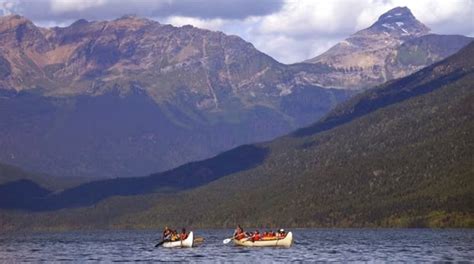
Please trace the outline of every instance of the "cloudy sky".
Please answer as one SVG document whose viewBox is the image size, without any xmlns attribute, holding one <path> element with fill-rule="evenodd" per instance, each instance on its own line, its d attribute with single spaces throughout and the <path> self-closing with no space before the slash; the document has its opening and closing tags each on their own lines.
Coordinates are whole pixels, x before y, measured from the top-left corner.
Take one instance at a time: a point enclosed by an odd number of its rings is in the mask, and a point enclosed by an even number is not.
<svg viewBox="0 0 474 264">
<path fill-rule="evenodd" d="M 285 63 L 292 63 L 311 58 L 323 52 L 336 43 L 356 31 L 370 26 L 383 13 L 396 6 L 408 6 L 419 20 L 431 28 L 434 33 L 474 35 L 474 0 L 304 0 L 127 0 L 0 0 L 0 14 L 18 13 L 29 18 L 39 25 L 46 26 L 65 26 L 80 18 L 91 20 L 113 19 L 126 14 L 132 14 L 179 26 L 190 24 L 195 26 L 237 35 L 252 43 L 260 50 Z"/>
</svg>

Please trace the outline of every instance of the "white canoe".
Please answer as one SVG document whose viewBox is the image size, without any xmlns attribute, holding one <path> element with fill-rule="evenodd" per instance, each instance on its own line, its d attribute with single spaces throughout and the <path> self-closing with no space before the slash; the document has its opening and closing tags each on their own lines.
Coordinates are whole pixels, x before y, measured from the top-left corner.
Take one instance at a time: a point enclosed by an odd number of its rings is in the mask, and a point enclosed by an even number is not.
<svg viewBox="0 0 474 264">
<path fill-rule="evenodd" d="M 264 240 L 260 240 L 252 242 L 251 240 L 247 240 L 245 239 L 239 240 L 233 239 L 235 245 L 241 246 L 254 247 L 289 247 L 292 245 L 293 239 L 292 232 L 288 232 L 288 234 L 282 239 Z"/>
<path fill-rule="evenodd" d="M 162 246 L 166 248 L 172 248 L 179 247 L 183 248 L 185 247 L 189 248 L 193 247 L 194 240 L 193 233 L 194 232 L 190 232 L 188 236 L 185 240 L 176 241 L 168 242 L 163 243 Z"/>
</svg>

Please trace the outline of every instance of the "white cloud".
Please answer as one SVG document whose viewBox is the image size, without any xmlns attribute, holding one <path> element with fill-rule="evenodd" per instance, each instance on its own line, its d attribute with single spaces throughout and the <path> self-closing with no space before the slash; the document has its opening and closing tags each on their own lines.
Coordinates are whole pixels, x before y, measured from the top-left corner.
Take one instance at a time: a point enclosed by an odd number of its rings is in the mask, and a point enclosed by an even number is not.
<svg viewBox="0 0 474 264">
<path fill-rule="evenodd" d="M 17 11 L 17 6 L 19 5 L 19 1 L 17 0 L 0 0 L 0 15 L 7 15 L 18 12 Z"/>
<path fill-rule="evenodd" d="M 208 29 L 213 31 L 222 30 L 223 27 L 230 22 L 229 20 L 219 19 L 202 19 L 190 17 L 177 16 L 167 17 L 164 21 L 161 22 L 171 24 L 175 26 L 179 26 L 190 25 L 200 28 Z"/>
<path fill-rule="evenodd" d="M 342 32 L 352 32 L 355 27 L 354 22 L 358 16 L 354 16 L 362 10 L 360 3 L 364 1 L 356 0 L 335 0 L 331 1 L 287 1 L 281 11 L 267 16 L 263 18 L 259 29 L 262 34 L 272 33 L 282 33 L 293 36 L 304 36 L 316 34 L 339 34 Z"/>
<path fill-rule="evenodd" d="M 316 1 L 306 0 L 295 1 L 287 0 L 279 12 L 262 17 L 259 26 L 253 30 L 250 37 L 261 50 L 270 54 L 280 60 L 288 63 L 301 61 L 316 56 L 324 51 L 333 44 L 343 39 L 354 32 L 368 27 L 376 21 L 381 14 L 397 6 L 406 6 L 411 9 L 414 16 L 431 28 L 433 33 L 452 34 L 460 34 L 474 36 L 474 0 L 453 0 L 449 1 L 441 0 L 335 0 Z M 265 43 L 271 40 L 271 45 Z"/>
<path fill-rule="evenodd" d="M 57 13 L 69 12 L 74 11 L 82 11 L 91 8 L 102 6 L 108 2 L 105 0 L 51 0 L 50 4 L 52 12 Z"/>
<path fill-rule="evenodd" d="M 394 0 L 394 4 L 404 4 L 408 6 L 419 20 L 429 26 L 434 33 L 453 34 L 460 34 L 474 36 L 474 0 L 462 0 L 440 1 L 420 0 L 407 2 L 409 1 Z"/>
</svg>

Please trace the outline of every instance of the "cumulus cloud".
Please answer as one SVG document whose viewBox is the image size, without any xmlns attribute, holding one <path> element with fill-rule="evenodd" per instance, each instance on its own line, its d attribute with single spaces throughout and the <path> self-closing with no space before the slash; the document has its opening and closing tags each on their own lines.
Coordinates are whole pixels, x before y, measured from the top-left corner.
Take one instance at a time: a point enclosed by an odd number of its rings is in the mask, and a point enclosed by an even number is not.
<svg viewBox="0 0 474 264">
<path fill-rule="evenodd" d="M 260 32 L 265 34 L 272 33 L 278 34 L 283 33 L 287 35 L 296 37 L 303 36 L 313 35 L 322 33 L 327 35 L 330 34 L 338 35 L 353 32 L 354 28 L 354 23 L 357 18 L 356 14 L 360 13 L 364 7 L 359 0 L 334 0 L 332 1 L 288 1 L 280 12 L 269 15 L 263 18 L 259 28 Z"/>
<path fill-rule="evenodd" d="M 80 0 L 82 1 L 72 0 L 67 1 L 61 0 L 52 0 L 50 1 L 51 11 L 54 13 L 59 13 L 59 14 L 67 12 L 76 11 L 81 11 L 102 6 L 106 4 L 106 0 Z"/>
<path fill-rule="evenodd" d="M 222 30 L 224 26 L 230 23 L 230 21 L 219 18 L 209 19 L 202 19 L 191 17 L 176 16 L 173 16 L 166 18 L 161 22 L 165 23 L 170 24 L 177 26 L 191 25 L 196 27 L 201 28 L 207 29 L 215 31 Z M 240 21 L 234 21 L 238 23 Z"/>
<path fill-rule="evenodd" d="M 417 18 L 424 23 L 426 23 L 435 33 L 454 34 L 461 34 L 474 36 L 474 0 L 461 0 L 441 1 L 419 0 L 412 3 L 405 3 L 412 11 Z M 404 4 L 405 1 L 395 0 L 394 4 Z"/>
<path fill-rule="evenodd" d="M 0 15 L 6 15 L 14 13 L 17 13 L 17 10 L 16 10 L 19 3 L 15 0 L 3 1 L 4 0 L 0 1 Z"/>
<path fill-rule="evenodd" d="M 474 36 L 474 0 L 338 0 L 186 0 L 130 0 L 126 1 L 112 0 L 0 0 L 0 11 L 5 14 L 11 12 L 22 14 L 42 25 L 62 25 L 81 18 L 92 20 L 112 19 L 127 14 L 135 14 L 179 26 L 190 24 L 194 26 L 241 36 L 262 51 L 285 63 L 299 62 L 314 57 L 351 34 L 374 23 L 381 14 L 397 6 L 407 6 L 419 20 L 431 28 L 434 33 L 451 34 L 460 34 Z"/>
<path fill-rule="evenodd" d="M 380 15 L 397 6 L 407 6 L 420 21 L 430 27 L 434 33 L 453 34 L 460 34 L 474 36 L 474 0 L 454 0 L 450 1 L 420 0 L 415 1 L 405 0 L 363 0 L 295 1 L 287 0 L 280 11 L 263 17 L 257 27 L 253 29 L 249 39 L 254 39 L 257 47 L 285 62 L 296 62 L 311 58 L 325 51 L 327 48 L 357 31 L 368 27 L 376 21 Z"/>
</svg>

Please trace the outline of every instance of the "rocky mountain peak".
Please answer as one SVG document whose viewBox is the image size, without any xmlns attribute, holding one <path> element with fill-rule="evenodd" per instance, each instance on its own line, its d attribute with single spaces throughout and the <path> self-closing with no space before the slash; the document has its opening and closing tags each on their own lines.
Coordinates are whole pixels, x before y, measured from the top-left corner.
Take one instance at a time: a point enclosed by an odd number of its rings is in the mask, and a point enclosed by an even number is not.
<svg viewBox="0 0 474 264">
<path fill-rule="evenodd" d="M 256 49 L 249 43 L 238 37 L 190 26 L 176 27 L 133 16 L 126 16 L 115 20 L 95 21 L 78 20 L 70 26 L 47 29 L 31 25 L 34 30 L 10 30 L 0 38 L 0 93 L 15 96 L 14 91 L 22 91 L 35 101 L 31 104 L 41 107 L 43 101 L 55 109 L 55 100 L 73 100 L 74 107 L 65 109 L 59 102 L 58 109 L 44 114 L 71 113 L 59 126 L 65 129 L 52 136 L 62 143 L 44 143 L 48 145 L 65 146 L 64 140 L 71 141 L 69 136 L 84 135 L 84 140 L 71 140 L 85 146 L 84 151 L 73 151 L 100 166 L 92 164 L 78 170 L 68 168 L 63 171 L 74 171 L 79 175 L 124 175 L 140 175 L 171 168 L 189 161 L 206 158 L 237 145 L 266 140 L 313 121 L 349 94 L 344 91 L 330 90 L 302 82 L 295 67 L 281 64 Z M 6 106 L 2 100 L 0 106 L 0 135 L 21 135 L 15 131 L 25 131 L 13 124 L 5 124 L 6 117 L 20 115 L 2 109 L 22 109 L 31 103 L 8 98 L 8 103 L 21 104 L 20 108 Z M 107 154 L 103 157 L 119 160 L 122 153 L 129 153 L 125 158 L 138 166 L 121 165 L 126 161 L 111 162 L 109 168 L 96 158 L 97 142 L 122 142 L 109 145 L 115 149 L 102 148 Z M 14 144 L 12 152 L 4 143 L 13 142 L 9 137 L 0 137 L 0 160 L 12 159 L 1 155 L 7 153 L 22 157 L 24 143 Z M 92 132 L 75 130 L 79 127 L 89 129 L 90 125 L 68 124 L 81 119 L 88 124 L 103 123 Z M 54 126 L 36 118 L 41 125 L 30 125 L 41 129 L 32 134 L 43 137 L 42 128 Z M 70 158 L 78 161 L 74 168 L 91 163 L 82 158 Z M 54 171 L 37 167 L 39 171 L 45 171 L 64 176 L 62 169 Z M 56 157 L 70 156 L 49 147 Z M 69 144 L 63 149 L 68 153 L 79 148 Z M 41 156 L 47 159 L 51 157 L 46 149 Z M 39 110 L 28 108 L 34 117 Z M 33 161 L 38 165 L 50 163 Z M 33 153 L 30 160 L 35 159 L 37 154 Z M 88 136 L 98 140 L 92 142 Z M 15 142 L 26 142 L 21 138 Z"/>
<path fill-rule="evenodd" d="M 392 35 L 399 36 L 416 36 L 428 34 L 430 30 L 429 28 L 415 18 L 409 8 L 405 7 L 396 7 L 381 15 L 379 18 L 368 30 L 372 32 L 386 32 Z"/>
<path fill-rule="evenodd" d="M 50 47 L 41 31 L 41 29 L 35 26 L 32 21 L 22 16 L 14 14 L 16 15 L 9 15 L 0 17 L 0 33 L 2 36 L 0 39 L 0 48 L 8 49 L 14 47 L 20 47 L 24 49 L 29 49 L 33 50 L 37 52 L 44 52 L 50 49 Z"/>
<path fill-rule="evenodd" d="M 132 28 L 138 28 L 147 25 L 154 24 L 159 25 L 159 22 L 158 22 L 134 15 L 125 15 L 121 17 L 110 22 L 109 23 L 109 24 L 113 24 L 118 26 Z"/>
<path fill-rule="evenodd" d="M 70 27 L 74 27 L 79 26 L 86 25 L 90 22 L 85 19 L 80 19 L 76 21 L 70 25 Z"/>
<path fill-rule="evenodd" d="M 380 16 L 377 22 L 383 23 L 388 22 L 389 22 L 395 18 L 397 20 L 407 21 L 410 20 L 416 20 L 416 19 L 409 8 L 405 7 L 395 7 Z"/>
<path fill-rule="evenodd" d="M 0 19 L 0 32 L 3 32 L 15 29 L 16 28 L 22 26 L 27 26 L 29 27 L 34 26 L 32 22 L 26 18 L 22 16 L 14 14 L 14 15 L 1 16 Z"/>
<path fill-rule="evenodd" d="M 325 65 L 330 68 L 329 72 L 318 76 L 319 83 L 326 87 L 333 87 L 363 89 L 393 79 L 403 77 L 452 54 L 471 41 L 468 37 L 433 35 L 429 33 L 430 29 L 418 20 L 407 7 L 396 7 L 383 14 L 368 28 L 359 31 L 332 47 L 324 53 L 305 62 Z"/>
</svg>

